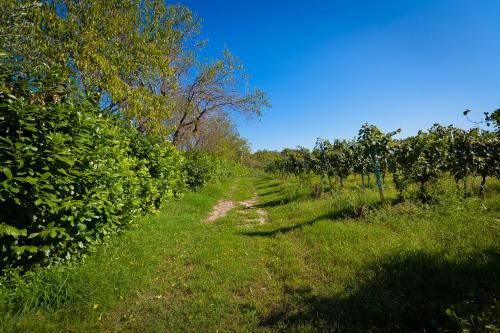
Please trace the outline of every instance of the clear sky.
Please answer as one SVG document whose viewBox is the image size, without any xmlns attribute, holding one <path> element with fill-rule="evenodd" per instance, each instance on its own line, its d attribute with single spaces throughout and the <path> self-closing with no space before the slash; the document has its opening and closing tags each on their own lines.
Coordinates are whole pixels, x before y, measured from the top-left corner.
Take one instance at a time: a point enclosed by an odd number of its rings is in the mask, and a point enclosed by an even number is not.
<svg viewBox="0 0 500 333">
<path fill-rule="evenodd" d="M 472 116 L 479 118 L 482 113 L 500 108 L 500 0 L 311 0 L 307 1 L 261 0 L 180 0 L 203 19 L 202 37 L 209 39 L 206 54 L 215 56 L 225 45 L 242 60 L 251 76 L 251 83 L 267 92 L 273 108 L 265 110 L 261 120 L 238 120 L 240 134 L 251 142 L 253 149 L 279 149 L 300 145 L 312 148 L 317 137 L 328 138 L 353 138 L 363 123 L 367 122 L 378 126 L 383 130 L 403 129 L 403 136 L 415 134 L 419 129 L 427 129 L 435 123 L 452 124 L 465 128 L 471 126 L 462 115 L 463 110 L 470 108 L 476 111 Z"/>
</svg>

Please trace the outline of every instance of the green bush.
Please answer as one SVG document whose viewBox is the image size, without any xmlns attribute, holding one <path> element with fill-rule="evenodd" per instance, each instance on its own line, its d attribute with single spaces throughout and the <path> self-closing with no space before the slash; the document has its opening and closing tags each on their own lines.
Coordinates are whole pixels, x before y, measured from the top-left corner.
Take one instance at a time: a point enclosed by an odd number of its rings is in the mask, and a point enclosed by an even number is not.
<svg viewBox="0 0 500 333">
<path fill-rule="evenodd" d="M 35 263 L 63 260 L 83 251 L 91 250 L 96 244 L 105 240 L 140 214 L 158 211 L 167 200 L 177 194 L 182 187 L 182 157 L 170 143 L 164 143 L 158 138 L 149 138 L 129 126 L 122 120 L 102 115 L 97 104 L 92 99 L 80 97 L 70 83 L 64 82 L 55 74 L 46 75 L 43 79 L 32 80 L 2 72 L 0 100 L 0 269 L 18 267 L 27 268 Z"/>
<path fill-rule="evenodd" d="M 168 200 L 179 196 L 184 188 L 184 181 L 182 171 L 184 160 L 180 153 L 170 142 L 163 140 L 160 136 L 145 135 L 136 131 L 129 131 L 131 140 L 131 153 L 138 161 L 136 169 L 139 177 L 141 190 L 140 194 L 141 204 L 141 208 L 144 212 L 151 213 L 157 213 L 164 205 Z"/>
<path fill-rule="evenodd" d="M 216 157 L 208 153 L 201 151 L 194 150 L 192 151 L 188 151 L 184 153 L 185 160 L 184 167 L 185 182 L 187 187 L 192 190 L 195 190 L 203 186 L 208 182 L 212 180 L 222 180 L 230 176 L 234 172 L 235 166 L 230 162 Z"/>
</svg>

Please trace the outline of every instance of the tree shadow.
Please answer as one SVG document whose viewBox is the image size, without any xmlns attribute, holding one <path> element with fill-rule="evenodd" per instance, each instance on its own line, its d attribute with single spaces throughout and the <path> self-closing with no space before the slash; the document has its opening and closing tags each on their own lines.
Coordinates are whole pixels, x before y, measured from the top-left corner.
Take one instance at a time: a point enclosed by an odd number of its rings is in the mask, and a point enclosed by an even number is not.
<svg viewBox="0 0 500 333">
<path fill-rule="evenodd" d="M 276 190 L 271 190 L 263 193 L 257 194 L 260 196 L 265 196 L 278 193 L 280 193 L 283 191 L 280 189 L 274 189 Z"/>
<path fill-rule="evenodd" d="M 333 221 L 346 219 L 351 218 L 362 219 L 365 215 L 367 210 L 373 210 L 377 209 L 383 205 L 379 201 L 369 206 L 357 207 L 351 206 L 342 208 L 320 216 L 313 219 L 309 221 L 290 226 L 286 226 L 278 228 L 273 230 L 263 231 L 246 231 L 239 234 L 249 236 L 268 237 L 272 237 L 278 234 L 288 233 L 312 225 L 321 220 L 326 220 Z M 256 205 L 256 207 L 270 207 L 268 206 L 260 205 Z M 270 202 L 273 206 L 276 202 L 272 201 Z M 366 210 L 360 210 L 361 208 Z"/>
<path fill-rule="evenodd" d="M 255 180 L 253 183 L 257 185 L 270 182 L 271 181 L 275 181 L 277 180 L 273 177 L 264 177 L 258 180 Z"/>
<path fill-rule="evenodd" d="M 272 183 L 274 184 L 269 184 L 265 185 L 257 186 L 256 189 L 266 189 L 278 186 L 281 184 L 277 183 Z"/>
<path fill-rule="evenodd" d="M 288 195 L 288 196 L 273 200 L 262 203 L 257 204 L 256 207 L 261 208 L 269 208 L 287 204 L 301 199 L 306 197 L 310 197 L 310 194 L 300 194 L 296 195 Z"/>
<path fill-rule="evenodd" d="M 492 182 L 490 178 L 489 182 L 490 180 L 489 184 L 488 181 L 485 186 L 485 191 L 487 194 L 498 193 L 500 192 L 500 182 L 496 181 Z"/>
<path fill-rule="evenodd" d="M 269 231 L 247 231 L 239 232 L 240 235 L 248 236 L 253 237 L 272 237 L 277 235 L 280 234 L 292 232 L 292 231 L 301 229 L 306 226 L 314 224 L 317 220 L 313 220 L 308 222 L 291 226 L 284 227 Z"/>
<path fill-rule="evenodd" d="M 448 260 L 441 256 L 428 254 L 423 252 L 399 254 L 374 262 L 358 275 L 372 277 L 358 286 L 354 283 L 346 288 L 352 290 L 349 295 L 318 295 L 312 292 L 310 288 L 284 288 L 282 301 L 274 306 L 267 314 L 261 317 L 261 326 L 280 331 L 299 331 L 305 328 L 309 328 L 316 332 L 335 332 L 339 331 L 358 332 L 417 332 L 460 331 L 466 328 L 474 332 L 487 332 L 485 326 L 489 324 L 500 328 L 500 305 L 498 301 L 500 294 L 500 252 L 496 249 L 474 254 L 459 262 Z"/>
</svg>

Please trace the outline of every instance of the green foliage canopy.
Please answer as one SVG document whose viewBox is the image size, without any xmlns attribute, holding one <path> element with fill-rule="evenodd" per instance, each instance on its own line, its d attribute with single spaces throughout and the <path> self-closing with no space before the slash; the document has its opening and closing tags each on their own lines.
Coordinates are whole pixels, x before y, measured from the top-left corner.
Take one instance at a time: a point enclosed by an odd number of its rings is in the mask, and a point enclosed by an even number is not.
<svg viewBox="0 0 500 333">
<path fill-rule="evenodd" d="M 176 74 L 176 67 L 181 62 L 189 61 L 188 42 L 198 31 L 198 22 L 187 7 L 167 5 L 160 1 L 125 1 L 121 0 L 101 1 L 74 1 L 70 0 L 35 3 L 31 1 L 6 0 L 2 10 L 2 21 L 0 27 L 1 47 L 19 67 L 21 71 L 29 73 L 34 69 L 41 71 L 45 66 L 63 68 L 65 76 L 78 78 L 85 91 L 96 97 L 96 103 L 107 99 L 110 108 L 119 105 L 121 114 L 129 119 L 133 119 L 141 126 L 150 130 L 159 130 L 162 122 L 169 118 L 175 102 L 171 93 L 177 87 Z"/>
</svg>

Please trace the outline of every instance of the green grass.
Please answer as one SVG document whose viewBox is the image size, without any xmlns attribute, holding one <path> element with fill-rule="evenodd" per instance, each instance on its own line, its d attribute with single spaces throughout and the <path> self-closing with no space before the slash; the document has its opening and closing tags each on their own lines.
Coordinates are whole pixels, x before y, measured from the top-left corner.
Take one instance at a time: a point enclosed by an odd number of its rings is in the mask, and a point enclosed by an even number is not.
<svg viewBox="0 0 500 333">
<path fill-rule="evenodd" d="M 17 282 L 17 286 L 0 286 L 0 331 L 55 332 L 147 332 L 302 331 L 458 331 L 462 330 L 498 332 L 500 327 L 500 197 L 498 182 L 492 182 L 490 191 L 483 200 L 473 197 L 463 201 L 452 182 L 443 181 L 428 190 L 437 200 L 436 204 L 429 206 L 410 201 L 382 208 L 376 190 L 359 189 L 356 181 L 349 179 L 345 189 L 313 198 L 311 180 L 280 180 L 258 176 L 246 177 L 207 187 L 203 191 L 188 194 L 158 217 L 145 220 L 140 226 L 126 233 L 82 262 L 45 269 Z M 209 225 L 203 223 L 204 218 L 219 199 L 230 199 L 236 202 L 253 197 L 255 191 L 258 195 L 258 206 L 243 213 L 241 207 L 235 208 L 225 217 Z M 249 225 L 245 220 L 256 216 L 256 208 L 265 209 L 269 223 Z M 390 200 L 396 195 L 389 184 L 386 194 Z"/>
</svg>

